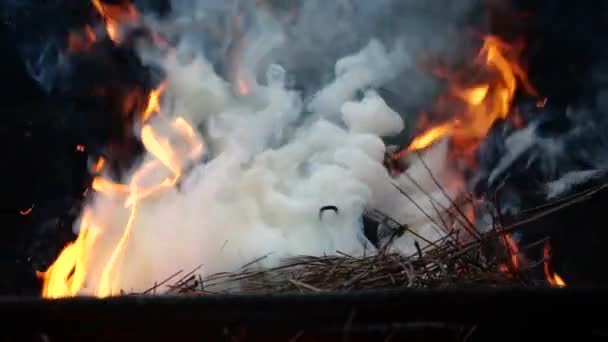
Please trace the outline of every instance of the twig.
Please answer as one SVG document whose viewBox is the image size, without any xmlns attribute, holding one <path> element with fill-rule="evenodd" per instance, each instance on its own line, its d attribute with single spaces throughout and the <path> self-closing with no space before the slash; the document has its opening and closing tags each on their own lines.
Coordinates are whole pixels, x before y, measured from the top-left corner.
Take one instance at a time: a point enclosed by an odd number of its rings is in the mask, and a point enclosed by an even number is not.
<svg viewBox="0 0 608 342">
<path fill-rule="evenodd" d="M 161 282 L 159 283 L 155 282 L 154 286 L 144 291 L 142 294 L 147 294 L 153 291 L 156 291 L 157 288 L 163 285 L 168 282 L 172 279 L 184 271 L 181 270 L 173 274 Z"/>
<path fill-rule="evenodd" d="M 322 292 L 324 291 L 311 285 L 306 284 L 302 282 L 298 281 L 294 279 L 289 279 L 288 281 L 296 286 L 305 288 L 312 291 L 317 292 Z"/>
<path fill-rule="evenodd" d="M 426 163 L 419 150 L 415 150 L 416 153 L 423 166 L 430 176 L 433 181 L 442 193 L 452 204 L 459 214 L 463 217 L 467 224 L 470 231 L 469 232 L 479 240 L 479 234 L 476 234 L 477 232 L 474 225 L 462 211 L 459 206 L 455 204 L 453 200 L 447 193 L 444 188 L 443 188 Z"/>
</svg>

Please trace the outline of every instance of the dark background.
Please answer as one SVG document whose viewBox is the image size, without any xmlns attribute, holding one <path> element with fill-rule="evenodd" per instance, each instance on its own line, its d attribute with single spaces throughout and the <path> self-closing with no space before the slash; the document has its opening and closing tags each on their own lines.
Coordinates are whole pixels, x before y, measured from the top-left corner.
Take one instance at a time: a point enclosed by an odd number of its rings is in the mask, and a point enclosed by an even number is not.
<svg viewBox="0 0 608 342">
<path fill-rule="evenodd" d="M 109 96 L 100 102 L 86 96 L 91 90 L 89 84 L 81 84 L 64 92 L 65 97 L 49 96 L 29 77 L 16 46 L 40 33 L 35 27 L 25 30 L 14 26 L 11 18 L 5 16 L 0 27 L 0 72 L 3 87 L 0 93 L 0 164 L 3 193 L 0 209 L 0 268 L 3 272 L 0 282 L 0 294 L 38 295 L 40 284 L 35 277 L 35 271 L 45 269 L 72 236 L 71 227 L 82 206 L 82 194 L 90 180 L 87 171 L 87 160 L 106 150 L 109 143 L 119 142 L 118 152 L 127 155 L 138 149 L 124 140 L 124 117 L 116 114 L 116 102 L 122 92 L 148 81 L 139 79 L 143 73 L 125 72 L 139 67 L 130 52 L 112 50 L 101 65 L 88 65 L 91 61 L 82 61 L 82 70 L 88 70 L 109 89 L 116 89 L 116 97 Z M 523 35 L 527 38 L 526 56 L 533 84 L 549 99 L 551 112 L 544 115 L 562 115 L 567 106 L 584 105 L 603 114 L 598 95 L 608 85 L 605 36 L 608 31 L 608 3 L 604 1 L 523 1 L 515 1 L 508 10 L 496 5 L 493 14 L 489 16 L 492 29 L 503 37 Z M 603 211 L 608 203 L 605 195 L 592 199 L 589 203 L 566 210 L 536 225 L 543 231 L 550 230 L 554 238 L 554 251 L 562 261 L 556 268 L 570 284 L 605 284 L 597 263 L 608 259 L 602 250 L 607 238 L 602 222 Z M 65 1 L 54 1 L 48 9 L 59 28 L 61 23 L 80 24 L 90 13 Z M 29 215 L 21 215 L 20 211 L 34 206 Z M 78 143 L 86 146 L 84 153 L 76 150 Z M 538 186 L 530 183 L 517 185 L 523 187 Z M 103 79 L 104 75 L 114 75 L 113 79 Z M 66 8 L 70 11 L 53 12 Z"/>
</svg>

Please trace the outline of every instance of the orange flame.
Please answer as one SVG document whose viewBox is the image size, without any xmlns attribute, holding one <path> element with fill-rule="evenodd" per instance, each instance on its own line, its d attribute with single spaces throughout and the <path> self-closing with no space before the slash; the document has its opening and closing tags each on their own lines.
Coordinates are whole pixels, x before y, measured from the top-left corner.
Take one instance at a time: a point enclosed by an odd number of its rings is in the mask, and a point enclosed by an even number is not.
<svg viewBox="0 0 608 342">
<path fill-rule="evenodd" d="M 506 118 L 509 114 L 517 86 L 518 79 L 526 92 L 536 96 L 536 92 L 530 84 L 524 71 L 516 62 L 511 47 L 497 37 L 487 36 L 476 60 L 492 78 L 485 83 L 467 87 L 452 85 L 449 96 L 450 102 L 461 103 L 464 107 L 455 117 L 448 121 L 425 128 L 422 133 L 417 136 L 407 148 L 394 155 L 394 159 L 400 159 L 413 151 L 426 148 L 439 139 L 446 137 L 451 137 L 456 146 L 465 151 L 475 148 L 485 136 L 495 121 Z"/>
<path fill-rule="evenodd" d="M 40 272 L 37 274 L 44 279 L 43 293 L 43 297 L 48 298 L 56 298 L 77 295 L 79 290 L 84 286 L 90 249 L 95 242 L 99 234 L 97 228 L 92 225 L 90 211 L 85 210 L 82 219 L 79 235 L 75 242 L 68 244 L 60 254 L 56 261 L 50 266 L 46 272 Z"/>
<path fill-rule="evenodd" d="M 83 216 L 78 239 L 66 247 L 46 272 L 40 274 L 44 280 L 43 297 L 53 298 L 77 295 L 86 285 L 91 287 L 97 296 L 104 297 L 118 294 L 120 275 L 117 271 L 135 225 L 138 205 L 140 201 L 172 188 L 182 176 L 184 163 L 199 158 L 205 150 L 193 127 L 184 118 L 178 117 L 169 121 L 169 128 L 184 142 L 178 147 L 169 138 L 160 134 L 149 124 L 144 125 L 141 133 L 144 146 L 156 159 L 143 164 L 135 173 L 128 184 L 118 184 L 98 176 L 93 179 L 92 187 L 97 193 L 124 198 L 124 205 L 129 211 L 129 216 L 120 239 L 109 254 L 109 258 L 104 264 L 99 284 L 85 284 L 89 267 L 91 251 L 101 236 L 99 225 L 94 221 L 89 208 Z M 159 95 L 167 85 L 163 85 L 150 93 L 148 105 L 142 115 L 146 119 L 159 109 Z M 167 169 L 171 174 L 156 184 L 148 185 L 144 184 L 150 173 L 156 173 Z M 94 168 L 95 173 L 101 171 L 105 163 L 104 159 L 100 158 Z M 169 119 L 161 117 L 163 123 Z"/>
<path fill-rule="evenodd" d="M 551 271 L 550 261 L 551 257 L 551 247 L 549 242 L 547 241 L 544 246 L 543 252 L 544 260 L 543 265 L 544 263 L 544 270 L 545 276 L 548 282 L 551 286 L 558 287 L 565 287 L 566 285 L 565 281 L 556 273 Z"/>
<path fill-rule="evenodd" d="M 96 173 L 98 173 L 102 171 L 105 166 L 105 159 L 102 157 L 100 157 L 93 168 L 93 172 Z"/>
<path fill-rule="evenodd" d="M 507 234 L 504 236 L 510 254 L 511 262 L 512 267 L 513 265 L 514 271 L 515 271 L 519 270 L 520 264 L 519 255 L 520 253 L 519 248 L 516 242 L 512 239 L 511 234 Z"/>
<path fill-rule="evenodd" d="M 96 33 L 94 31 L 89 25 L 86 25 L 82 33 L 78 33 L 70 32 L 68 36 L 68 51 L 71 53 L 75 53 L 88 52 L 91 48 L 93 44 L 97 39 Z"/>
<path fill-rule="evenodd" d="M 149 119 L 152 114 L 160 111 L 160 103 L 159 101 L 160 97 L 166 88 L 166 82 L 163 82 L 160 87 L 152 91 L 149 96 L 148 104 L 141 117 L 141 122 L 145 122 Z"/>
<path fill-rule="evenodd" d="M 448 135 L 452 128 L 450 124 L 444 124 L 442 125 L 436 126 L 427 131 L 426 133 L 420 136 L 416 137 L 405 151 L 407 153 L 417 150 L 423 149 L 429 146 L 442 137 Z"/>
<path fill-rule="evenodd" d="M 113 42 L 118 43 L 121 38 L 121 25 L 124 23 L 134 23 L 139 17 L 139 13 L 134 5 L 130 3 L 116 4 L 111 4 L 103 3 L 99 0 L 92 0 L 92 3 L 105 22 L 106 31 L 109 37 Z"/>
</svg>

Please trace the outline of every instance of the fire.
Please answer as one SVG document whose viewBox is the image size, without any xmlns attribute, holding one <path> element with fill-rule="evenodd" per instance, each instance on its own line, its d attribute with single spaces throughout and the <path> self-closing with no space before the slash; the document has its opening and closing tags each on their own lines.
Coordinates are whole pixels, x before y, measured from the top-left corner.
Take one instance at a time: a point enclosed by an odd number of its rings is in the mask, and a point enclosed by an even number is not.
<svg viewBox="0 0 608 342">
<path fill-rule="evenodd" d="M 90 211 L 85 211 L 82 218 L 81 229 L 76 241 L 66 246 L 57 259 L 48 269 L 46 272 L 38 274 L 44 279 L 43 293 L 43 297 L 48 298 L 56 298 L 76 295 L 81 288 L 85 285 L 85 281 L 89 256 L 89 251 L 99 235 L 99 230 L 91 223 Z"/>
<path fill-rule="evenodd" d="M 121 38 L 121 27 L 123 23 L 134 23 L 139 17 L 139 13 L 133 4 L 129 3 L 119 4 L 111 4 L 103 3 L 99 0 L 92 0 L 92 3 L 105 22 L 106 31 L 109 37 L 113 42 L 118 43 Z"/>
<path fill-rule="evenodd" d="M 115 295 L 120 291 L 117 285 L 120 275 L 117 269 L 128 245 L 137 216 L 139 202 L 173 188 L 182 176 L 185 163 L 195 160 L 203 154 L 204 146 L 192 126 L 183 117 L 169 118 L 157 115 L 159 124 L 166 124 L 170 133 L 166 135 L 159 133 L 155 127 L 146 123 L 141 130 L 142 141 L 145 147 L 156 159 L 143 164 L 133 175 L 128 184 L 118 184 L 99 176 L 94 178 L 92 188 L 99 194 L 110 196 L 124 200 L 124 206 L 130 213 L 121 236 L 106 262 L 98 284 L 86 284 L 91 251 L 102 232 L 100 225 L 95 221 L 90 208 L 84 214 L 77 239 L 63 250 L 57 259 L 42 276 L 44 280 L 43 297 L 54 298 L 77 295 L 85 286 L 94 289 L 95 294 L 100 297 Z M 159 98 L 166 87 L 165 83 L 150 93 L 148 104 L 141 117 L 148 120 L 152 114 L 160 110 Z M 145 184 L 151 173 L 167 172 L 170 174 L 156 184 Z M 100 158 L 93 169 L 96 173 L 101 172 L 105 163 L 104 159 Z M 177 145 L 169 135 L 176 135 L 182 143 Z"/>
<path fill-rule="evenodd" d="M 561 278 L 558 274 L 554 273 L 552 278 L 550 277 L 547 278 L 547 279 L 551 285 L 559 287 L 565 287 L 566 285 L 565 281 Z"/>
<path fill-rule="evenodd" d="M 33 209 L 33 204 L 32 207 L 30 207 L 24 210 L 21 210 L 19 211 L 20 215 L 25 216 L 26 216 L 32 213 Z"/>
<path fill-rule="evenodd" d="M 566 285 L 565 281 L 556 273 L 551 271 L 550 261 L 551 257 L 551 247 L 549 242 L 546 242 L 543 251 L 544 261 L 543 263 L 545 276 L 547 281 L 551 286 L 558 287 L 565 287 Z"/>
<path fill-rule="evenodd" d="M 94 173 L 98 173 L 102 171 L 105 166 L 105 159 L 102 157 L 100 157 L 96 163 L 93 169 Z"/>
<path fill-rule="evenodd" d="M 487 36 L 475 62 L 490 76 L 487 82 L 466 87 L 453 82 L 448 97 L 448 102 L 461 105 L 462 109 L 452 118 L 446 122 L 430 125 L 420 125 L 423 132 L 416 137 L 409 146 L 395 155 L 394 159 L 401 159 L 411 152 L 417 150 L 424 149 L 443 137 L 450 137 L 458 148 L 465 151 L 475 148 L 482 139 L 484 139 L 491 126 L 498 120 L 507 118 L 511 111 L 511 106 L 517 87 L 518 81 L 522 84 L 525 91 L 536 96 L 536 92 L 530 84 L 524 71 L 519 65 L 510 46 L 495 36 Z"/>
<path fill-rule="evenodd" d="M 520 251 L 518 246 L 511 236 L 511 234 L 504 234 L 504 241 L 510 257 L 510 265 L 502 264 L 499 267 L 499 271 L 504 273 L 508 273 L 511 271 L 518 271 L 520 268 Z"/>
<path fill-rule="evenodd" d="M 154 90 L 150 93 L 149 98 L 148 104 L 142 115 L 141 120 L 142 122 L 146 122 L 150 117 L 153 113 L 160 111 L 160 106 L 159 99 L 162 94 L 166 88 L 166 82 L 163 82 L 159 88 Z"/>
<path fill-rule="evenodd" d="M 132 24 L 136 23 L 140 16 L 136 8 L 132 3 L 126 2 L 118 4 L 111 4 L 103 2 L 99 0 L 92 0 L 91 2 L 99 15 L 103 18 L 106 34 L 115 44 L 120 42 L 124 26 L 128 24 Z M 89 25 L 85 25 L 81 31 L 77 32 L 70 32 L 68 36 L 67 49 L 69 53 L 82 53 L 89 52 L 94 44 L 98 39 L 97 32 Z M 156 42 L 160 43 L 159 37 L 154 36 Z"/>
<path fill-rule="evenodd" d="M 97 35 L 91 26 L 86 25 L 81 33 L 70 32 L 68 36 L 68 51 L 71 53 L 75 53 L 88 52 L 97 39 Z"/>
<path fill-rule="evenodd" d="M 427 131 L 426 133 L 420 136 L 416 137 L 405 151 L 407 153 L 417 150 L 423 149 L 429 146 L 434 142 L 440 138 L 444 136 L 448 135 L 451 130 L 451 125 L 447 124 L 436 126 Z"/>
<path fill-rule="evenodd" d="M 195 161 L 202 156 L 205 150 L 204 144 L 190 123 L 183 117 L 166 117 L 161 115 L 161 97 L 169 85 L 165 82 L 148 94 L 146 106 L 138 106 L 144 94 L 133 93 L 124 100 L 124 112 L 139 111 L 141 141 L 145 149 L 154 158 L 141 164 L 125 184 L 113 182 L 102 175 L 106 161 L 101 157 L 93 168 L 95 175 L 91 187 L 99 196 L 108 196 L 121 202 L 128 216 L 118 239 L 105 254 L 95 256 L 102 264 L 100 278 L 93 282 L 89 273 L 96 245 L 106 230 L 98 218 L 93 207 L 87 207 L 83 214 L 77 239 L 66 246 L 46 272 L 40 274 L 44 281 L 43 297 L 54 298 L 79 295 L 85 289 L 100 297 L 117 295 L 120 291 L 121 263 L 125 256 L 138 219 L 138 210 L 143 202 L 174 188 L 183 176 L 187 164 Z M 451 120 L 422 127 L 423 133 L 417 136 L 407 148 L 394 156 L 396 160 L 416 150 L 424 149 L 443 137 L 450 137 L 457 146 L 473 147 L 483 139 L 495 121 L 508 117 L 519 81 L 529 93 L 536 94 L 513 55 L 510 46 L 495 37 L 490 36 L 485 39 L 476 61 L 490 76 L 486 82 L 467 86 L 454 83 L 451 87 L 449 97 L 458 103 L 461 110 Z M 123 25 L 136 22 L 140 16 L 133 4 L 119 5 L 104 4 L 99 0 L 91 0 L 94 6 L 105 22 L 105 28 L 109 38 L 116 43 L 120 42 Z M 252 92 L 241 70 L 237 66 L 236 83 L 238 94 L 245 96 Z M 511 255 L 512 267 L 519 268 L 519 250 L 510 236 L 505 236 Z M 85 31 L 88 41 L 95 41 L 94 31 Z M 84 145 L 77 145 L 77 150 L 84 153 Z M 164 176 L 152 182 L 160 174 Z"/>
<path fill-rule="evenodd" d="M 142 165 L 128 184 L 119 184 L 100 176 L 107 161 L 101 157 L 91 169 L 96 176 L 90 187 L 99 194 L 118 198 L 124 200 L 124 206 L 129 212 L 129 217 L 124 227 L 123 233 L 106 262 L 98 284 L 85 284 L 90 261 L 89 255 L 103 229 L 94 219 L 90 208 L 84 213 L 81 223 L 78 238 L 66 247 L 47 271 L 39 274 L 44 280 L 43 297 L 53 298 L 76 295 L 87 285 L 94 289 L 95 295 L 103 297 L 115 294 L 117 290 L 114 286 L 118 280 L 118 275 L 115 270 L 125 250 L 137 216 L 137 208 L 140 201 L 172 188 L 180 179 L 184 162 L 198 158 L 204 151 L 203 146 L 194 130 L 186 120 L 180 117 L 171 120 L 167 118 L 159 117 L 160 123 L 168 125 L 171 131 L 185 142 L 179 151 L 170 143 L 170 137 L 156 132 L 156 128 L 148 123 L 153 114 L 161 112 L 160 99 L 167 86 L 166 82 L 149 93 L 146 106 L 140 106 L 143 93 L 135 91 L 127 95 L 123 104 L 123 112 L 128 113 L 142 109 L 139 118 L 144 125 L 141 130 L 142 141 L 145 148 L 157 159 Z M 104 20 L 106 33 L 113 42 L 119 43 L 124 25 L 135 23 L 140 15 L 132 3 L 108 4 L 98 0 L 92 0 L 92 4 Z M 70 33 L 68 40 L 68 51 L 73 52 L 87 52 L 98 37 L 90 26 L 86 26 L 82 35 Z M 171 174 L 157 184 L 144 185 L 147 175 L 165 170 L 169 170 Z M 85 145 L 77 145 L 76 150 L 84 153 Z M 184 149 L 186 149 L 186 158 L 180 158 Z"/>
</svg>

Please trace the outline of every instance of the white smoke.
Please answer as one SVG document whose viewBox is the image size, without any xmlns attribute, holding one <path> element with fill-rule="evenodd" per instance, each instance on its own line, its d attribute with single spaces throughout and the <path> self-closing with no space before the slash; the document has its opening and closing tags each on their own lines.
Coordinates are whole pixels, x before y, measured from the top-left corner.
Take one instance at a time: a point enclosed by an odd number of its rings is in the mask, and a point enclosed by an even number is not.
<svg viewBox="0 0 608 342">
<path fill-rule="evenodd" d="M 201 135 L 207 149 L 206 162 L 196 165 L 185 177 L 179 186 L 157 197 L 142 199 L 128 245 L 119 267 L 121 290 L 144 290 L 179 270 L 189 270 L 201 265 L 202 277 L 218 272 L 234 271 L 246 263 L 266 255 L 259 265 L 272 267 L 288 256 L 333 254 L 340 252 L 356 255 L 370 252 L 370 245 L 363 234 L 362 218 L 365 208 L 376 209 L 409 226 L 425 239 L 434 240 L 442 235 L 433 218 L 437 219 L 437 208 L 446 208 L 450 201 L 440 190 L 433 177 L 441 181 L 448 179 L 446 162 L 447 145 L 444 140 L 426 151 L 422 159 L 412 158 L 407 173 L 395 179 L 390 176 L 383 164 L 386 147 L 381 137 L 397 134 L 405 129 L 402 117 L 387 105 L 373 89 L 388 81 L 411 63 L 412 57 L 398 40 L 393 46 L 386 46 L 373 38 L 359 51 L 335 62 L 335 79 L 318 91 L 310 103 L 288 87 L 285 69 L 277 64 L 260 63 L 280 44 L 285 44 L 280 26 L 267 24 L 250 37 L 239 66 L 250 90 L 249 96 L 240 96 L 231 83 L 215 73 L 211 63 L 201 53 L 193 54 L 187 43 L 175 53 L 156 61 L 165 70 L 169 86 L 163 111 L 164 116 L 182 116 L 194 126 L 203 128 Z M 93 206 L 95 220 L 103 231 L 93 253 L 105 261 L 121 235 L 128 218 L 128 211 L 115 199 L 99 196 Z M 407 233 L 396 241 L 395 247 L 405 253 L 414 251 L 414 236 Z M 94 261 L 89 271 L 91 283 L 101 274 L 103 263 Z M 319 209 L 326 205 L 336 206 L 338 211 L 326 211 L 320 216 Z M 150 62 L 155 58 L 146 51 L 142 51 L 142 58 Z M 367 90 L 362 100 L 355 99 L 358 90 Z M 411 200 L 399 192 L 396 186 L 410 194 Z M 258 82 L 257 75 L 266 73 L 265 80 Z M 190 58 L 179 57 L 185 51 Z"/>
<path fill-rule="evenodd" d="M 498 138 L 488 139 L 481 148 L 481 155 L 496 157 L 495 161 L 484 166 L 477 175 L 473 182 L 486 182 L 481 186 L 493 189 L 510 178 L 520 177 L 524 174 L 535 174 L 534 178 L 528 177 L 530 185 L 538 186 L 547 200 L 553 200 L 570 195 L 578 187 L 584 187 L 599 181 L 605 176 L 608 163 L 606 152 L 606 122 L 602 111 L 596 113 L 583 109 L 560 112 L 536 114 L 525 128 L 506 133 L 496 132 Z"/>
<path fill-rule="evenodd" d="M 574 186 L 579 185 L 599 177 L 603 176 L 605 174 L 604 170 L 587 170 L 585 171 L 577 171 L 569 172 L 564 175 L 559 179 L 554 181 L 549 182 L 546 186 L 546 195 L 548 199 L 554 199 L 563 194 L 571 190 Z"/>
</svg>

